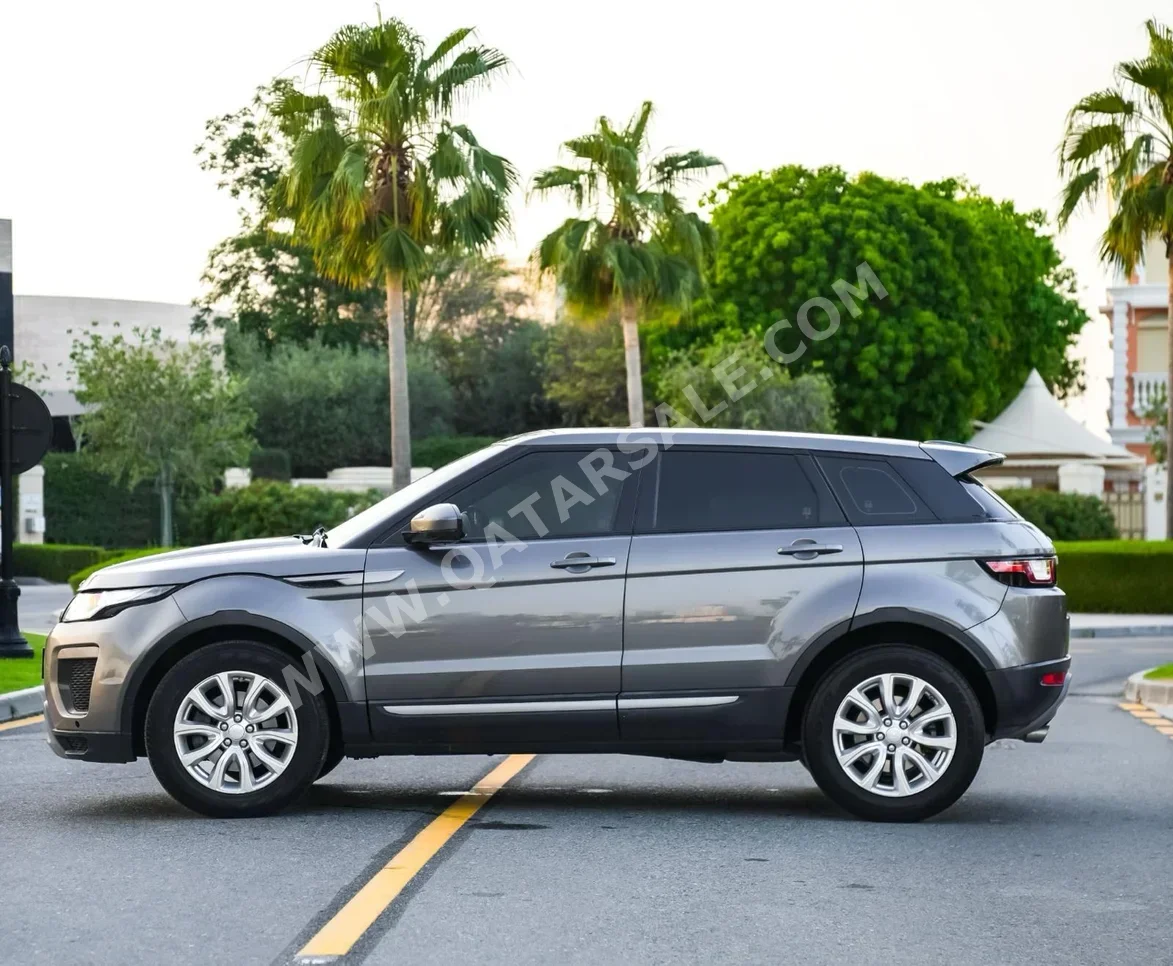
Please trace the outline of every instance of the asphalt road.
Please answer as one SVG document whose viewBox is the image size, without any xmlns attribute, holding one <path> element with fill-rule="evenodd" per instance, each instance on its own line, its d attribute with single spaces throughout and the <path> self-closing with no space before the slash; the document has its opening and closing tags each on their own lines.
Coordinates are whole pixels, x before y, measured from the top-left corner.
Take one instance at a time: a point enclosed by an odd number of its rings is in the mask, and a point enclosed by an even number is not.
<svg viewBox="0 0 1173 966">
<path fill-rule="evenodd" d="M 1121 681 L 1132 670 L 1173 658 L 1173 640 L 1073 641 L 1076 686 L 1045 745 L 997 742 L 969 793 L 947 813 L 917 826 L 879 826 L 851 820 L 831 807 L 798 764 L 695 764 L 613 756 L 539 757 L 490 801 L 409 884 L 341 964 L 562 963 L 947 963 L 951 964 L 1172 962 L 1173 958 L 1173 742 L 1114 706 Z M 122 767 L 58 761 L 35 726 L 0 732 L 0 962 L 7 964 L 286 964 L 375 871 L 499 760 L 477 757 L 344 762 L 296 811 L 271 819 L 222 823 L 190 815 L 161 793 L 145 761 Z"/>
</svg>

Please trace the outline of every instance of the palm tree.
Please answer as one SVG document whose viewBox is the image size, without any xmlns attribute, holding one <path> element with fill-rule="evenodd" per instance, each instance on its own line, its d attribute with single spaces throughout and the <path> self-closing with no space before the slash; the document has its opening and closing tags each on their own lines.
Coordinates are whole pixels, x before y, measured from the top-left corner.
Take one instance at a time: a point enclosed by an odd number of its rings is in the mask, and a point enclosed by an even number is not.
<svg viewBox="0 0 1173 966">
<path fill-rule="evenodd" d="M 654 108 L 646 101 L 623 129 L 617 130 L 606 117 L 599 117 L 593 132 L 565 142 L 563 146 L 577 163 L 571 166 L 558 165 L 539 172 L 533 180 L 533 190 L 542 195 L 555 191 L 568 194 L 583 217 L 570 218 L 542 241 L 534 256 L 541 271 L 554 275 L 571 306 L 590 314 L 619 314 L 624 336 L 629 420 L 632 426 L 643 426 L 644 408 L 638 325 L 641 315 L 656 309 L 673 306 L 686 308 L 702 289 L 704 267 L 713 242 L 712 228 L 694 212 L 688 212 L 674 191 L 678 186 L 699 179 L 722 162 L 699 151 L 670 152 L 648 159 L 647 127 Z"/>
<path fill-rule="evenodd" d="M 1116 85 L 1086 96 L 1071 109 L 1060 151 L 1061 172 L 1067 180 L 1058 219 L 1062 227 L 1083 204 L 1093 204 L 1103 191 L 1107 191 L 1115 207 L 1101 240 L 1101 258 L 1130 274 L 1141 259 L 1147 239 L 1157 235 L 1164 242 L 1169 284 L 1169 388 L 1173 390 L 1173 30 L 1155 20 L 1145 21 L 1149 49 L 1143 58 L 1119 63 L 1115 69 Z M 1167 393 L 1166 438 L 1173 438 L 1173 391 Z M 1173 500 L 1166 500 L 1168 535 L 1173 539 Z"/>
<path fill-rule="evenodd" d="M 403 295 L 423 278 L 429 259 L 441 252 L 483 250 L 508 223 L 507 195 L 517 180 L 512 164 L 482 147 L 468 127 L 448 119 L 453 107 L 507 69 L 508 61 L 501 52 L 471 43 L 471 27 L 453 31 L 428 53 L 421 38 L 402 22 L 391 18 L 378 24 L 344 26 L 309 58 L 319 75 L 316 91 L 287 90 L 273 109 L 279 125 L 292 142 L 290 162 L 273 195 L 271 217 L 292 219 L 294 237 L 311 248 L 322 273 L 353 286 L 381 284 L 385 290 L 390 374 L 393 485 L 397 489 L 410 482 L 411 457 Z"/>
</svg>

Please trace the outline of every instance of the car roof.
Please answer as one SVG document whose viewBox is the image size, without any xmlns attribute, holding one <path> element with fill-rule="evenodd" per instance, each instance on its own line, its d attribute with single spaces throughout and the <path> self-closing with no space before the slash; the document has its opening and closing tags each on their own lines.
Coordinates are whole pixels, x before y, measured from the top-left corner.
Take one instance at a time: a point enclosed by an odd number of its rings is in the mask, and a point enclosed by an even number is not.
<svg viewBox="0 0 1173 966">
<path fill-rule="evenodd" d="M 931 458 L 916 441 L 885 438 L 823 434 L 681 427 L 634 427 L 616 428 L 601 427 L 540 430 L 507 438 L 501 441 L 502 445 L 551 446 L 570 444 L 603 445 L 625 441 L 636 446 L 642 441 L 654 441 L 658 444 L 686 444 L 719 447 L 771 447 L 926 459 Z"/>
</svg>

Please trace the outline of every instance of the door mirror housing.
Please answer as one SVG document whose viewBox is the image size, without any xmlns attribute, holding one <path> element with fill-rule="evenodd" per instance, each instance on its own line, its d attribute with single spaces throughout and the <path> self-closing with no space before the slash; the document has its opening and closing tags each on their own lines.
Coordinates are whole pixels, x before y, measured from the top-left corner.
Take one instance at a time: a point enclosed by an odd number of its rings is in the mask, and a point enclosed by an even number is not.
<svg viewBox="0 0 1173 966">
<path fill-rule="evenodd" d="M 412 518 L 408 529 L 403 534 L 405 541 L 411 544 L 422 544 L 452 542 L 461 540 L 464 536 L 464 521 L 460 509 L 453 503 L 440 503 L 427 507 Z"/>
</svg>

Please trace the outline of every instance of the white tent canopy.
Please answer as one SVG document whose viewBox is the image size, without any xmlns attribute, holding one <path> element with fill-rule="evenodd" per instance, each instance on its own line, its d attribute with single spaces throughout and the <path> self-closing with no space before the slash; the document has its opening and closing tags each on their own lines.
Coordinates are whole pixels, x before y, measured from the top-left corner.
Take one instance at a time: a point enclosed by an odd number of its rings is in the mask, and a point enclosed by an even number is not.
<svg viewBox="0 0 1173 966">
<path fill-rule="evenodd" d="M 984 425 L 967 444 L 980 448 L 1003 453 L 1007 456 L 1007 463 L 1030 463 L 1089 462 L 1103 466 L 1118 466 L 1128 464 L 1144 464 L 1142 458 L 1097 436 L 1073 418 L 1051 394 L 1037 370 L 1032 370 L 1022 390 L 1006 409 L 992 421 Z"/>
</svg>

